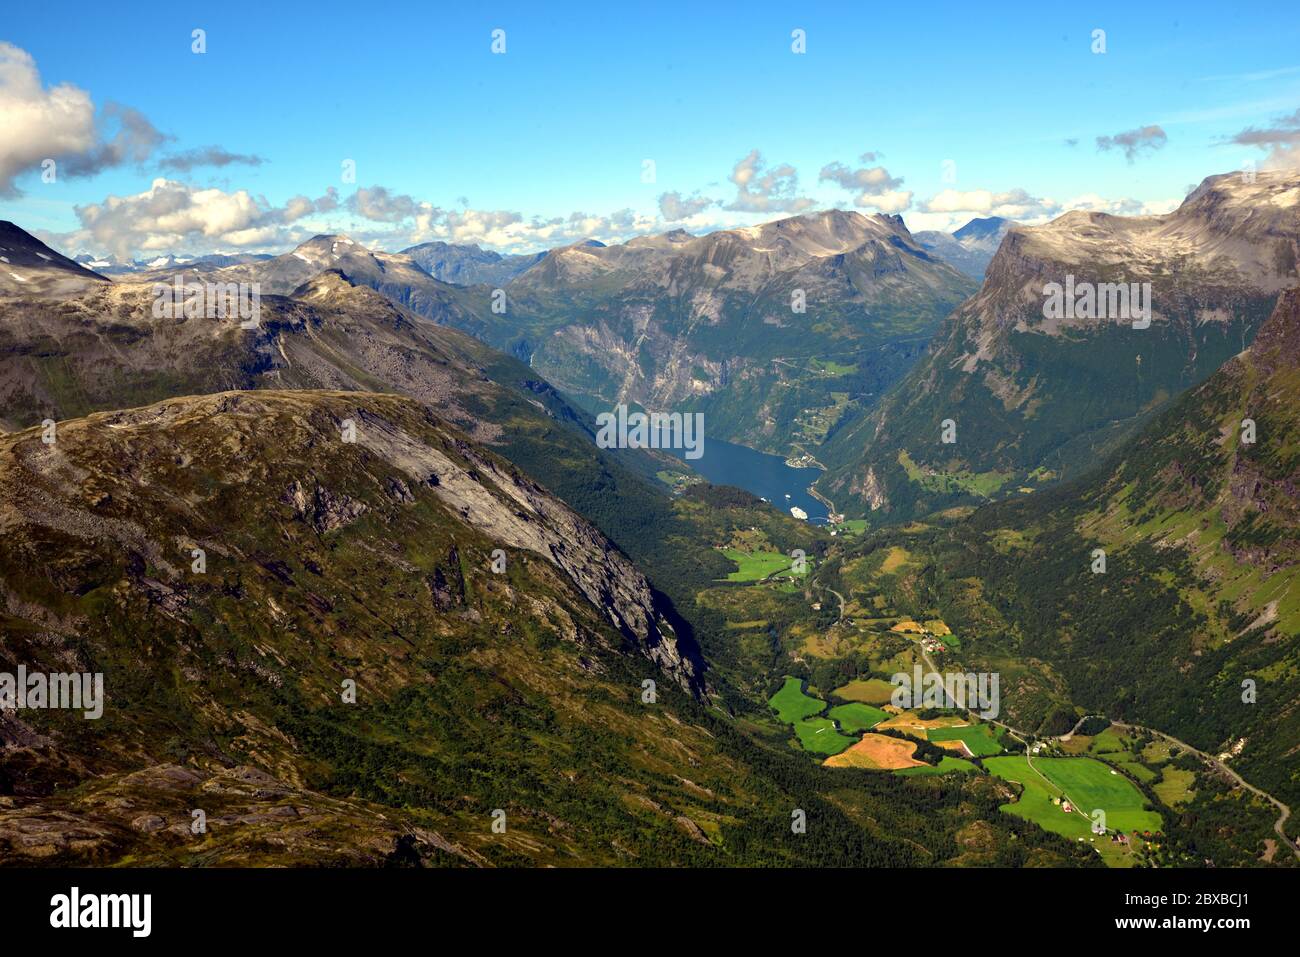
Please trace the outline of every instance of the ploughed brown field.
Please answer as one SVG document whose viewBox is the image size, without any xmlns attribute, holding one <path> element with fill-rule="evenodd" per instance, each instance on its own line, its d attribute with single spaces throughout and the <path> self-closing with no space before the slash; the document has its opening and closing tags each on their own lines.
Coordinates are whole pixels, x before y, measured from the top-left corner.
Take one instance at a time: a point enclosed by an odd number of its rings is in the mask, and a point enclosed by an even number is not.
<svg viewBox="0 0 1300 957">
<path fill-rule="evenodd" d="M 963 741 L 959 740 L 949 740 L 945 741 L 932 742 L 939 747 L 953 752 L 962 757 L 973 757 L 973 754 Z"/>
<path fill-rule="evenodd" d="M 866 733 L 860 741 L 844 751 L 827 759 L 823 765 L 833 767 L 852 767 L 887 770 L 919 766 L 924 763 L 912 758 L 916 745 L 912 742 L 888 736 Z"/>
</svg>

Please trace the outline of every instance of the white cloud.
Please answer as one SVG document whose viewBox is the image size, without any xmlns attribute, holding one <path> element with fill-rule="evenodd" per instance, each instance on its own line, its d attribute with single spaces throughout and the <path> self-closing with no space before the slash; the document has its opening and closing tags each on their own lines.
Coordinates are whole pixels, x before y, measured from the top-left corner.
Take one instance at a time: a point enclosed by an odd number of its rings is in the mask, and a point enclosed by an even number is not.
<svg viewBox="0 0 1300 957">
<path fill-rule="evenodd" d="M 766 213 L 780 212 L 787 213 L 798 213 L 814 205 L 813 200 L 798 195 L 798 175 L 794 167 L 786 163 L 767 170 L 759 150 L 755 149 L 737 162 L 728 178 L 737 188 L 736 199 L 722 208 L 732 211 Z"/>
<path fill-rule="evenodd" d="M 861 208 L 874 209 L 883 213 L 900 213 L 912 205 L 913 192 L 900 189 L 904 178 L 892 176 L 882 165 L 852 169 L 838 161 L 822 167 L 818 180 L 833 182 L 854 195 L 854 205 Z M 860 162 L 869 163 L 877 159 L 880 154 L 866 151 L 860 158 Z"/>
<path fill-rule="evenodd" d="M 1282 169 L 1300 168 L 1300 108 L 1293 113 L 1280 118 L 1270 127 L 1248 127 L 1231 138 L 1230 142 L 1269 150 L 1264 163 L 1265 168 Z"/>
<path fill-rule="evenodd" d="M 590 238 L 612 243 L 666 228 L 662 219 L 626 208 L 607 215 L 574 212 L 565 216 L 528 218 L 509 210 L 445 209 L 381 186 L 363 187 L 342 201 L 334 187 L 315 199 L 299 194 L 277 207 L 243 189 L 202 188 L 159 177 L 144 192 L 121 196 L 111 195 L 100 202 L 74 208 L 81 227 L 68 233 L 47 235 L 49 243 L 71 252 L 109 253 L 124 259 L 159 253 L 199 255 L 212 252 L 249 251 L 283 252 L 317 232 L 346 232 L 373 248 L 395 249 L 434 240 L 463 244 L 472 243 L 509 251 L 521 251 L 558 246 Z M 354 218 L 350 225 L 340 214 L 346 212 Z M 357 218 L 376 225 L 372 228 L 356 222 Z"/>
<path fill-rule="evenodd" d="M 507 210 L 445 209 L 405 194 L 398 194 L 380 185 L 357 190 L 345 203 L 349 211 L 372 222 L 393 224 L 393 229 L 386 231 L 369 231 L 362 234 L 392 249 L 432 241 L 482 245 L 510 251 L 521 251 L 562 245 L 590 238 L 609 243 L 653 231 L 664 224 L 658 219 L 626 209 L 607 215 L 574 212 L 566 216 L 525 218 L 521 213 Z"/>
<path fill-rule="evenodd" d="M 944 214 L 967 213 L 982 217 L 997 216 L 1021 221 L 1053 215 L 1060 211 L 1060 206 L 1054 200 L 1037 198 L 1020 188 L 999 192 L 983 189 L 961 191 L 949 188 L 942 191 L 919 205 L 923 212 Z"/>
<path fill-rule="evenodd" d="M 1141 201 L 1130 197 L 1108 198 L 1090 192 L 1061 201 L 1046 197 L 1036 197 L 1021 187 L 1002 192 L 980 189 L 965 191 L 946 189 L 918 205 L 920 212 L 908 214 L 907 221 L 912 231 L 929 230 L 953 231 L 974 218 L 1001 217 L 1029 225 L 1041 224 L 1072 210 L 1081 210 L 1127 216 L 1156 215 L 1170 212 L 1182 201 L 1178 198 L 1154 201 Z"/>
<path fill-rule="evenodd" d="M 94 104 L 86 91 L 67 83 L 45 89 L 33 57 L 11 43 L 0 42 L 0 195 L 14 196 L 19 193 L 14 181 L 21 173 L 39 168 L 45 159 L 56 160 L 56 175 L 85 176 L 128 162 L 143 162 L 166 138 L 137 110 L 109 103 L 97 121 Z M 106 135 L 106 128 L 116 128 L 111 138 Z"/>
<path fill-rule="evenodd" d="M 229 248 L 259 248 L 294 242 L 298 237 L 287 227 L 311 214 L 328 212 L 338 206 L 337 195 L 332 189 L 315 201 L 304 196 L 294 197 L 281 207 L 274 207 L 244 190 L 229 192 L 216 188 L 197 189 L 179 182 L 160 178 L 154 180 L 148 190 L 127 196 L 108 196 L 103 202 L 74 208 L 82 228 L 62 238 L 62 242 L 95 252 L 107 251 L 123 259 L 140 252 L 181 252 L 200 253 Z"/>
<path fill-rule="evenodd" d="M 349 210 L 362 217 L 373 221 L 398 223 L 413 219 L 422 214 L 427 215 L 434 210 L 430 204 L 421 202 L 408 195 L 394 193 L 382 186 L 358 188 L 354 194 L 348 198 L 346 205 Z"/>
<path fill-rule="evenodd" d="M 527 229 L 523 225 L 523 218 L 519 213 L 508 211 L 463 209 L 449 212 L 440 211 L 422 226 L 432 235 L 454 243 L 469 243 L 510 248 L 528 244 Z"/>
<path fill-rule="evenodd" d="M 519 250 L 553 247 L 592 238 L 607 243 L 615 243 L 662 228 L 662 222 L 654 217 L 624 209 L 608 215 L 573 212 L 567 216 L 545 219 L 537 217 L 526 220 L 516 212 L 467 210 L 447 212 L 443 222 L 433 228 L 443 230 L 450 241 L 493 245 L 504 249 Z"/>
<path fill-rule="evenodd" d="M 314 200 L 302 195 L 295 196 L 286 202 L 280 213 L 281 222 L 292 223 L 313 214 L 321 214 L 331 212 L 339 208 L 337 190 L 333 187 L 329 187 L 323 196 Z"/>
<path fill-rule="evenodd" d="M 1182 201 L 1182 197 L 1155 201 L 1142 201 L 1129 197 L 1123 197 L 1111 199 L 1090 193 L 1078 196 L 1066 201 L 1062 205 L 1062 212 L 1081 210 L 1093 212 L 1102 212 L 1120 216 L 1141 216 L 1160 215 L 1173 211 Z"/>
<path fill-rule="evenodd" d="M 716 204 L 715 200 L 696 195 L 685 199 L 681 192 L 664 192 L 659 198 L 659 206 L 660 212 L 665 222 L 674 223 L 689 219 Z"/>
</svg>

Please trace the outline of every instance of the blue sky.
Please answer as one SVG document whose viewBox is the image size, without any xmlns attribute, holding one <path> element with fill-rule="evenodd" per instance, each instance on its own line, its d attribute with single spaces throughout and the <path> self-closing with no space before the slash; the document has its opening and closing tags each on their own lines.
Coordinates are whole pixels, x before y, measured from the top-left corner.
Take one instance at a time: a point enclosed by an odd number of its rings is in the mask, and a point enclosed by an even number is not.
<svg viewBox="0 0 1300 957">
<path fill-rule="evenodd" d="M 100 146 L 117 134 L 110 102 L 132 107 L 165 139 L 113 161 L 83 135 L 74 147 L 29 126 L 12 129 L 13 109 L 0 115 L 0 216 L 67 247 L 137 252 L 278 249 L 320 229 L 342 229 L 386 248 L 437 237 L 521 249 L 684 226 L 695 231 L 828 206 L 901 213 L 913 229 L 951 226 L 993 211 L 1037 221 L 1073 207 L 1162 212 L 1205 176 L 1266 159 L 1266 149 L 1227 142 L 1247 128 L 1275 129 L 1300 107 L 1300 23 L 1291 4 L 1210 5 L 1185 3 L 1052 5 L 840 4 L 645 4 L 569 12 L 525 4 L 245 3 L 234 1 L 179 10 L 138 3 L 54 9 L 38 4 L 8 5 L 0 34 L 39 74 L 37 99 L 62 83 L 84 91 L 95 111 Z M 159 165 L 166 157 L 211 147 L 262 160 L 181 169 Z M 38 145 L 66 169 L 89 167 L 98 172 L 42 183 Z M 872 185 L 849 190 L 821 173 L 835 163 Z M 750 156 L 749 192 L 737 198 L 737 164 Z M 693 210 L 660 202 L 666 192 L 702 207 L 679 221 L 669 216 Z M 206 30 L 207 53 L 190 52 L 194 28 Z M 806 54 L 792 53 L 791 30 L 806 30 Z M 491 53 L 492 30 L 505 29 L 506 54 Z M 341 180 L 343 159 L 356 161 L 356 183 Z M 1092 53 L 1095 29 L 1105 30 L 1106 53 Z M 1109 150 L 1098 149 L 1097 137 L 1119 137 Z M 653 183 L 642 174 L 646 159 L 654 160 Z"/>
</svg>

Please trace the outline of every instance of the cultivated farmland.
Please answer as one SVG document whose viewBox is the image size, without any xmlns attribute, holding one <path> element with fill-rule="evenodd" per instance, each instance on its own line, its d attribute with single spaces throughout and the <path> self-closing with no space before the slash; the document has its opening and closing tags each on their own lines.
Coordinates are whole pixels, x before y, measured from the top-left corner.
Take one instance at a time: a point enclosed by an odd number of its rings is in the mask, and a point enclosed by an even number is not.
<svg viewBox="0 0 1300 957">
<path fill-rule="evenodd" d="M 803 749 L 812 753 L 830 755 L 839 754 L 855 743 L 855 739 L 839 733 L 833 721 L 826 718 L 811 718 L 796 723 L 794 727 Z"/>
<path fill-rule="evenodd" d="M 803 681 L 793 677 L 787 677 L 782 687 L 767 703 L 776 711 L 781 721 L 788 724 L 795 724 L 805 718 L 820 714 L 826 707 L 826 702 L 808 695 L 803 690 Z"/>
<path fill-rule="evenodd" d="M 852 733 L 871 729 L 889 717 L 888 713 L 879 708 L 856 702 L 836 706 L 830 710 L 829 716 L 839 722 L 842 729 L 847 732 Z"/>
<path fill-rule="evenodd" d="M 1081 839 L 1092 843 L 1108 863 L 1117 866 L 1132 866 L 1132 845 L 1114 845 L 1106 835 L 1093 834 L 1091 814 L 1094 809 L 1104 810 L 1107 828 L 1128 833 L 1132 831 L 1159 830 L 1162 822 L 1157 812 L 1141 810 L 1145 799 L 1132 783 L 1101 762 L 1088 758 L 1037 758 L 1031 763 L 1025 755 L 984 758 L 984 767 L 993 775 L 1023 785 L 1024 791 L 1016 802 L 1000 806 L 1000 810 L 1032 821 L 1047 830 L 1072 839 Z M 1066 799 L 1073 807 L 1065 811 Z"/>
<path fill-rule="evenodd" d="M 892 695 L 897 688 L 886 680 L 875 678 L 856 679 L 835 690 L 835 695 L 848 701 L 854 701 L 872 705 L 882 705 L 890 703 Z"/>
<path fill-rule="evenodd" d="M 762 551 L 751 553 L 743 552 L 733 548 L 726 548 L 721 551 L 728 558 L 737 563 L 738 569 L 727 576 L 727 581 L 736 582 L 749 582 L 762 581 L 777 573 L 790 568 L 793 560 L 788 556 L 778 552 Z"/>
<path fill-rule="evenodd" d="M 927 731 L 927 737 L 929 741 L 936 743 L 959 741 L 964 744 L 973 757 L 986 757 L 999 754 L 1003 750 L 1001 745 L 996 739 L 992 731 L 992 726 L 985 724 L 963 727 L 937 728 Z"/>
<path fill-rule="evenodd" d="M 916 747 L 915 743 L 890 736 L 866 733 L 860 741 L 841 753 L 827 759 L 824 764 L 829 767 L 851 767 L 887 770 L 912 767 L 929 767 L 912 757 Z"/>
</svg>

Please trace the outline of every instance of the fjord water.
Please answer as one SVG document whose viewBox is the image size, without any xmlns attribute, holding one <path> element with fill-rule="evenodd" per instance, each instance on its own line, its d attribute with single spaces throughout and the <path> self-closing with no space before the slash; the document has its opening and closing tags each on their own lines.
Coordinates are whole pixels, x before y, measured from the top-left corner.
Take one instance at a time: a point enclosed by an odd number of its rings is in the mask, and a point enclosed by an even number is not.
<svg viewBox="0 0 1300 957">
<path fill-rule="evenodd" d="M 664 449 L 684 461 L 695 471 L 712 483 L 737 486 L 768 500 L 777 508 L 787 513 L 792 505 L 806 511 L 810 524 L 826 524 L 828 517 L 827 507 L 806 492 L 822 472 L 817 468 L 789 468 L 781 456 L 765 453 L 714 438 L 704 440 L 702 457 L 691 460 L 685 459 L 683 449 Z"/>
</svg>

